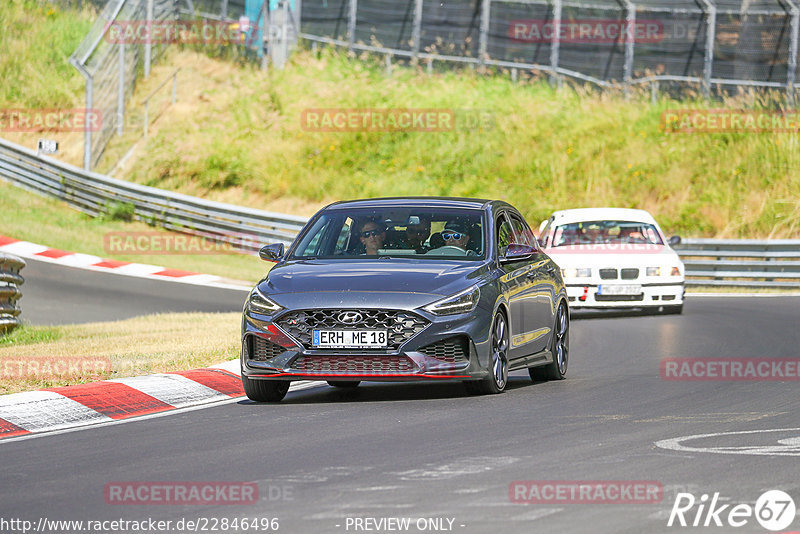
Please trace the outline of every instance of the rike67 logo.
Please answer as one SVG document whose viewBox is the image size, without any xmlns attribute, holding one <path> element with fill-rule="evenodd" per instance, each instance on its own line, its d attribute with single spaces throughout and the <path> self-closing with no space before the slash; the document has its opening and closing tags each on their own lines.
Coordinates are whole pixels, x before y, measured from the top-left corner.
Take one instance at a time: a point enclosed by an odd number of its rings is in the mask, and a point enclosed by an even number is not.
<svg viewBox="0 0 800 534">
<path fill-rule="evenodd" d="M 764 528 L 771 531 L 777 531 L 785 529 L 795 520 L 796 506 L 791 496 L 781 490 L 769 490 L 762 494 L 757 500 L 754 506 L 745 503 L 719 505 L 719 492 L 715 492 L 709 502 L 709 494 L 703 494 L 698 501 L 692 493 L 678 493 L 669 516 L 667 526 L 697 527 L 724 526 L 737 528 L 747 525 L 754 519 Z"/>
</svg>

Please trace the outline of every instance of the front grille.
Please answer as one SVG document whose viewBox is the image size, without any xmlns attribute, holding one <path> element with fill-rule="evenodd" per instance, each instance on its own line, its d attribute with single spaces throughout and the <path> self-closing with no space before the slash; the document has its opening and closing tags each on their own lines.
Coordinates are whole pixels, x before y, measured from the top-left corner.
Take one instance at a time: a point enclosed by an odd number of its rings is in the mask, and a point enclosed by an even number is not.
<svg viewBox="0 0 800 534">
<path fill-rule="evenodd" d="M 608 301 L 643 301 L 644 296 L 642 293 L 637 295 L 595 295 L 595 300 L 599 302 Z"/>
<path fill-rule="evenodd" d="M 279 318 L 276 322 L 282 329 L 299 342 L 307 349 L 312 349 L 312 330 L 319 329 L 354 330 L 359 329 L 384 329 L 388 331 L 387 350 L 397 350 L 403 344 L 426 327 L 430 322 L 414 313 L 398 310 L 358 310 L 336 309 L 317 309 L 313 310 L 300 310 L 291 312 Z M 355 324 L 344 324 L 337 319 L 341 313 L 358 311 L 362 316 L 362 320 Z"/>
<path fill-rule="evenodd" d="M 405 356 L 399 355 L 376 356 L 364 355 L 343 356 L 339 355 L 318 355 L 316 356 L 301 356 L 296 359 L 291 366 L 293 370 L 309 373 L 360 374 L 386 374 L 415 372 L 414 362 Z"/>
<path fill-rule="evenodd" d="M 625 268 L 621 270 L 621 278 L 626 280 L 630 280 L 637 279 L 639 275 L 639 268 Z"/>
<path fill-rule="evenodd" d="M 287 349 L 277 344 L 258 336 L 250 335 L 250 359 L 257 361 L 266 361 L 279 355 Z"/>
<path fill-rule="evenodd" d="M 469 348 L 467 338 L 463 336 L 456 336 L 430 344 L 418 350 L 426 355 L 448 363 L 454 363 L 466 361 L 468 358 Z"/>
<path fill-rule="evenodd" d="M 600 269 L 599 272 L 600 278 L 604 280 L 612 280 L 617 279 L 618 275 L 617 269 Z"/>
</svg>

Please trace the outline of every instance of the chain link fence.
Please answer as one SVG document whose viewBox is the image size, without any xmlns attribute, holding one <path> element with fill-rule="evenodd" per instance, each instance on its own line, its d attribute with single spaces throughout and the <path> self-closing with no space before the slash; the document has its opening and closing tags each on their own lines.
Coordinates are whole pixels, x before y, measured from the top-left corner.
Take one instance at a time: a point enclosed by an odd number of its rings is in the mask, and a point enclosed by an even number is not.
<svg viewBox="0 0 800 534">
<path fill-rule="evenodd" d="M 84 77 L 86 86 L 85 105 L 87 112 L 97 118 L 96 127 L 84 128 L 84 168 L 89 171 L 98 163 L 108 142 L 114 133 L 122 134 L 125 123 L 125 110 L 140 75 L 149 75 L 151 62 L 165 49 L 166 45 L 149 42 L 138 42 L 112 37 L 110 31 L 115 23 L 129 25 L 138 21 L 152 21 L 156 23 L 177 19 L 177 0 L 107 0 L 89 32 L 70 58 L 70 62 Z"/>
</svg>

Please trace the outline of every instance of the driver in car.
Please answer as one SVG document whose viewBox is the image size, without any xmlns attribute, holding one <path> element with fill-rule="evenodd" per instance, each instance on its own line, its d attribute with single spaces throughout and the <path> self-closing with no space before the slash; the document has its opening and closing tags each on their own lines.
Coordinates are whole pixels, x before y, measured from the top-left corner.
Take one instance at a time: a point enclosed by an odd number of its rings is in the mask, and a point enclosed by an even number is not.
<svg viewBox="0 0 800 534">
<path fill-rule="evenodd" d="M 451 221 L 446 224 L 444 229 L 441 233 L 441 235 L 444 240 L 445 246 L 454 246 L 463 250 L 468 254 L 467 245 L 470 239 L 468 226 L 460 221 Z"/>
</svg>

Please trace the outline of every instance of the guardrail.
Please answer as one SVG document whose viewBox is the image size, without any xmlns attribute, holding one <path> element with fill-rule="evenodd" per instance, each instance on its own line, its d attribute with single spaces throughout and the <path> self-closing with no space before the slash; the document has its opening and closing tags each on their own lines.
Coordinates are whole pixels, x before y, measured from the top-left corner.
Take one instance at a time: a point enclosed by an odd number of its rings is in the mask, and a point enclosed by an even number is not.
<svg viewBox="0 0 800 534">
<path fill-rule="evenodd" d="M 0 138 L 0 177 L 33 192 L 61 199 L 73 207 L 92 216 L 108 213 L 121 207 L 129 207 L 132 218 L 171 230 L 200 236 L 229 244 L 242 250 L 257 251 L 263 244 L 281 242 L 288 245 L 306 223 L 306 218 L 270 212 L 212 201 L 119 180 L 72 166 L 47 157 L 39 156 L 33 151 Z"/>
<path fill-rule="evenodd" d="M 762 240 L 698 239 L 688 238 L 674 247 L 684 263 L 686 270 L 686 284 L 694 286 L 711 286 L 777 288 L 800 288 L 800 239 Z"/>
<path fill-rule="evenodd" d="M 20 324 L 19 317 L 21 311 L 16 302 L 23 296 L 18 286 L 23 284 L 24 280 L 20 273 L 21 269 L 25 267 L 25 261 L 18 257 L 3 253 L 0 253 L 0 333 L 5 333 L 11 331 Z"/>
</svg>

